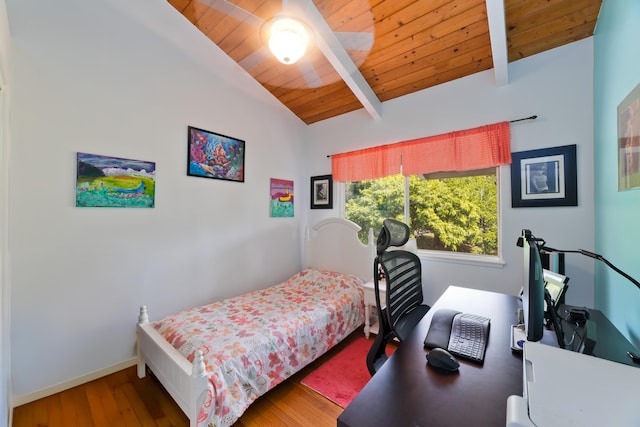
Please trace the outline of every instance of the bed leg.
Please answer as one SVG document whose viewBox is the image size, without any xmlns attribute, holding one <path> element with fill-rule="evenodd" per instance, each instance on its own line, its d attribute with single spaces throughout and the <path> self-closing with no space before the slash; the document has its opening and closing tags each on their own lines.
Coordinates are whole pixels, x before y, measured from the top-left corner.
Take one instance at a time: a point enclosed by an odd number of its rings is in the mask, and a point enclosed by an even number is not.
<svg viewBox="0 0 640 427">
<path fill-rule="evenodd" d="M 192 400 L 195 404 L 189 418 L 190 418 L 190 427 L 196 427 L 200 409 L 202 407 L 207 396 L 207 384 L 208 378 L 202 352 L 199 350 L 196 351 L 192 365 L 192 372 L 191 376 L 192 382 Z"/>
<path fill-rule="evenodd" d="M 146 364 L 142 355 L 139 334 L 138 330 L 137 333 L 136 345 L 137 353 L 137 374 L 138 378 L 144 378 L 146 375 Z M 146 305 L 142 305 L 140 309 L 138 317 L 138 324 L 144 324 L 149 322 L 148 314 Z"/>
</svg>

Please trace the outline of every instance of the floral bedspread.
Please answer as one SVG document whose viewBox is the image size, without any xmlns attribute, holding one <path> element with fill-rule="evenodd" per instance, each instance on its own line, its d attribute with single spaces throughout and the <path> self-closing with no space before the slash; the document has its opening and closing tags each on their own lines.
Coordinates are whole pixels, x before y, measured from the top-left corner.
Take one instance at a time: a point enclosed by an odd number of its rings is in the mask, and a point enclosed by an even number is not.
<svg viewBox="0 0 640 427">
<path fill-rule="evenodd" d="M 193 361 L 196 350 L 202 350 L 209 379 L 208 388 L 209 395 L 199 413 L 198 425 L 210 427 L 231 426 L 253 401 L 324 353 L 352 332 L 364 322 L 364 298 L 361 280 L 353 276 L 307 268 L 279 285 L 181 312 L 154 323 L 155 329 L 189 360 Z"/>
</svg>

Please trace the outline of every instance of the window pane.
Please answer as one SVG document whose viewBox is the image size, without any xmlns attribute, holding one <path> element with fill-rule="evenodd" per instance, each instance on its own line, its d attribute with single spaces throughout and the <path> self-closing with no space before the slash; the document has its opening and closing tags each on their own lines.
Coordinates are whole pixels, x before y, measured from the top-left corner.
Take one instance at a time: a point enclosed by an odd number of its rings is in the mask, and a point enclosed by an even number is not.
<svg viewBox="0 0 640 427">
<path fill-rule="evenodd" d="M 401 174 L 394 176 L 365 181 L 350 183 L 346 183 L 345 204 L 345 217 L 359 225 L 362 229 L 359 233 L 360 240 L 365 244 L 367 243 L 368 229 L 373 228 L 376 240 L 384 219 L 391 218 L 404 221 L 404 178 Z"/>
<path fill-rule="evenodd" d="M 498 224 L 497 183 L 495 171 L 489 175 L 436 179 L 421 179 L 415 176 L 410 177 L 410 221 L 412 232 L 417 242 L 418 249 L 423 249 L 494 255 L 498 254 Z"/>
</svg>

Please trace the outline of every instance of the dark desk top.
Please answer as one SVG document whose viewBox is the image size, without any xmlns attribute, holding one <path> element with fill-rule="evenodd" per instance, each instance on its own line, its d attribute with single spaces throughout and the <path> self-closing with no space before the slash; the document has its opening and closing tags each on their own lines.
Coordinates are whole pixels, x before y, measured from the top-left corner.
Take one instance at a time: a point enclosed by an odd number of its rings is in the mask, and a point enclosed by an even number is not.
<svg viewBox="0 0 640 427">
<path fill-rule="evenodd" d="M 510 346 L 511 325 L 517 324 L 517 309 L 520 303 L 517 297 L 509 295 L 450 286 L 412 333 L 399 347 L 340 416 L 337 423 L 339 427 L 439 426 L 504 426 L 506 422 L 506 405 L 508 396 L 515 394 L 522 395 L 522 360 L 520 355 L 512 352 Z M 479 365 L 460 359 L 459 373 L 453 374 L 442 373 L 426 365 L 426 353 L 423 344 L 433 312 L 440 308 L 450 308 L 491 318 L 490 332 L 484 365 Z"/>
<path fill-rule="evenodd" d="M 628 357 L 627 352 L 633 352 L 638 353 L 638 351 L 622 334 L 600 310 L 588 309 L 589 315 L 589 319 L 595 323 L 596 327 L 596 343 L 593 353 L 594 356 L 600 358 L 637 367 L 640 367 L 638 364 L 634 364 L 630 357 Z M 572 308 L 584 308 L 566 305 L 561 305 L 558 310 L 558 314 L 562 320 L 562 325 L 566 343 L 572 343 L 567 348 L 575 351 L 579 348 L 584 332 L 584 328 L 566 320 L 568 317 L 568 311 Z M 573 336 L 574 331 L 577 333 Z"/>
</svg>

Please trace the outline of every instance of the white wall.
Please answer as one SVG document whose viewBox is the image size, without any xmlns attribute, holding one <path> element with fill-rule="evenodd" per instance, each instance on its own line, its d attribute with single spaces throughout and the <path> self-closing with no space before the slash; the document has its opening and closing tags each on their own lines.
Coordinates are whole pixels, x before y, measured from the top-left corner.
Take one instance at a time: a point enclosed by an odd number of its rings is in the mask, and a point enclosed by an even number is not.
<svg viewBox="0 0 640 427">
<path fill-rule="evenodd" d="M 296 191 L 307 188 L 308 180 L 301 162 L 303 123 L 252 80 L 165 1 L 97 0 L 63 0 L 52 3 L 34 0 L 7 0 L 13 56 L 11 198 L 11 336 L 13 391 L 17 403 L 37 397 L 38 391 L 126 361 L 134 356 L 135 326 L 139 305 L 147 303 L 153 320 L 180 309 L 277 283 L 298 270 L 305 206 L 297 199 L 294 218 L 269 218 L 269 178 L 294 179 Z M 157 162 L 155 209 L 75 208 L 75 156 L 78 151 Z M 188 124 L 246 140 L 245 183 L 230 182 L 186 176 L 186 137 Z"/>
<path fill-rule="evenodd" d="M 589 38 L 509 65 L 510 84 L 496 88 L 491 70 L 384 103 L 381 122 L 372 121 L 362 110 L 311 125 L 307 146 L 311 176 L 330 173 L 330 161 L 325 155 L 475 127 L 485 124 L 537 115 L 538 120 L 512 123 L 512 152 L 573 144 L 577 144 L 578 180 L 578 207 L 526 208 L 511 208 L 510 181 L 510 167 L 500 167 L 502 240 L 504 266 L 453 263 L 422 256 L 424 277 L 425 299 L 432 304 L 450 284 L 516 294 L 522 285 L 522 255 L 515 243 L 523 228 L 529 228 L 539 237 L 545 238 L 549 246 L 566 249 L 576 248 L 593 249 L 594 232 L 593 185 L 593 88 L 593 40 Z M 583 256 L 570 257 L 566 259 L 570 286 L 566 302 L 579 305 L 593 306 L 593 262 Z M 311 223 L 326 215 L 338 215 L 338 207 L 332 211 L 314 211 L 310 213 Z"/>
</svg>

